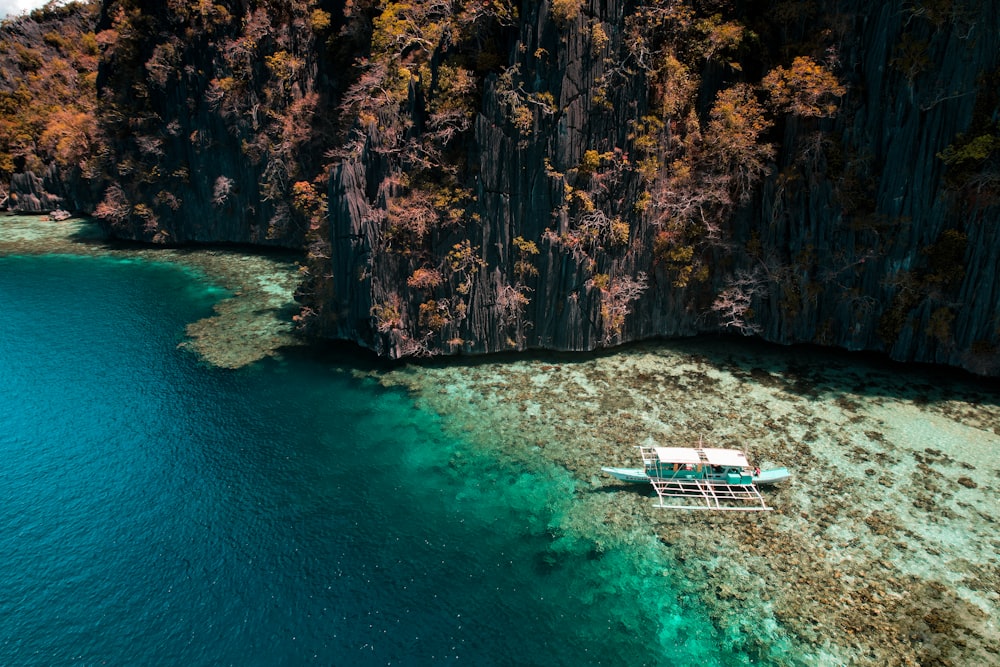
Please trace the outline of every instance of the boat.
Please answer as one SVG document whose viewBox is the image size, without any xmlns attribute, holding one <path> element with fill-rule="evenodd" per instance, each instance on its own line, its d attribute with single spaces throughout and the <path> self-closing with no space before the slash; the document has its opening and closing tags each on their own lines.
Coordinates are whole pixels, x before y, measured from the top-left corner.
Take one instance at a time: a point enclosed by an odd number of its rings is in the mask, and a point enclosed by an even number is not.
<svg viewBox="0 0 1000 667">
<path fill-rule="evenodd" d="M 754 483 L 758 485 L 769 486 L 781 483 L 787 480 L 791 475 L 789 471 L 786 467 L 777 467 L 755 472 L 752 479 Z"/>
<path fill-rule="evenodd" d="M 763 470 L 751 467 L 744 453 L 740 450 L 702 447 L 700 441 L 698 447 L 673 447 L 639 446 L 644 466 L 640 468 L 603 467 L 602 471 L 622 481 L 633 483 L 650 483 L 659 496 L 658 506 L 668 508 L 754 511 L 769 510 L 756 485 L 771 485 L 787 480 L 790 474 L 786 467 Z"/>
<path fill-rule="evenodd" d="M 649 483 L 650 479 L 644 468 L 601 467 L 601 470 L 621 481 L 629 483 Z M 780 483 L 790 478 L 790 473 L 786 467 L 779 467 L 759 471 L 752 474 L 752 483 L 762 486 L 768 486 Z"/>
</svg>

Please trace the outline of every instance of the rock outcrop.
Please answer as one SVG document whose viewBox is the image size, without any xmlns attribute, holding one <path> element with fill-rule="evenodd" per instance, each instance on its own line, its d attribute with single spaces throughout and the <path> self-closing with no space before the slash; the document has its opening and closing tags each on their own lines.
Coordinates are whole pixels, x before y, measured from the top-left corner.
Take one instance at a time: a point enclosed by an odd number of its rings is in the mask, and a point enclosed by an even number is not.
<svg viewBox="0 0 1000 667">
<path fill-rule="evenodd" d="M 114 236 L 171 244 L 224 242 L 301 248 L 305 224 L 294 208 L 292 187 L 295 182 L 315 175 L 323 150 L 315 138 L 323 135 L 322 117 L 314 113 L 321 100 L 316 90 L 325 76 L 318 63 L 325 53 L 322 43 L 330 24 L 329 15 L 305 2 L 146 5 L 128 0 L 104 1 L 98 28 L 105 42 L 97 85 L 102 127 L 113 159 L 104 198 L 96 212 Z"/>
<path fill-rule="evenodd" d="M 10 185 L 10 207 L 13 211 L 25 213 L 45 213 L 60 208 L 62 204 L 62 199 L 48 191 L 42 179 L 32 172 L 28 171 L 12 174 Z"/>
<path fill-rule="evenodd" d="M 532 348 L 586 350 L 630 340 L 736 329 L 782 343 L 805 342 L 887 352 L 895 359 L 953 364 L 991 375 L 1000 372 L 1000 279 L 997 182 L 987 175 L 972 186 L 947 178 L 949 165 L 939 156 L 973 130 L 996 136 L 997 96 L 987 83 L 998 67 L 998 10 L 988 4 L 956 3 L 933 11 L 902 3 L 829 2 L 799 10 L 799 24 L 770 25 L 770 39 L 780 35 L 792 45 L 815 29 L 846 88 L 836 114 L 822 118 L 786 114 L 777 118 L 772 133 L 778 151 L 750 199 L 737 202 L 699 241 L 671 246 L 665 236 L 681 234 L 655 210 L 637 211 L 645 185 L 635 170 L 596 167 L 610 197 L 587 184 L 581 165 L 592 150 L 613 164 L 616 150 L 635 161 L 637 126 L 650 111 L 650 77 L 636 68 L 629 77 L 614 70 L 630 57 L 628 28 L 638 9 L 619 2 L 590 2 L 569 22 L 558 23 L 548 3 L 525 4 L 509 65 L 517 68 L 522 93 L 550 95 L 553 111 L 535 109 L 531 131 L 523 134 L 512 124 L 498 75 L 487 77 L 473 125 L 468 182 L 475 193 L 477 225 L 436 231 L 418 254 L 389 247 L 372 211 L 390 208 L 391 197 L 382 186 L 386 171 L 373 150 L 333 168 L 330 180 L 330 292 L 321 330 L 395 356 L 430 352 L 473 353 Z M 705 125 L 710 101 L 736 74 L 708 60 L 703 64 L 697 109 Z M 464 242 L 480 253 L 481 269 L 470 276 L 449 277 L 448 251 Z M 594 239 L 596 225 L 621 218 L 628 240 Z M 573 192 L 588 191 L 601 216 L 573 210 Z M 422 266 L 445 276 L 432 288 L 414 279 Z M 532 241 L 539 254 L 523 252 L 523 240 Z M 595 25 L 608 43 L 595 47 Z M 621 77 L 608 91 L 609 72 Z M 428 303 L 440 317 L 427 317 Z M 519 274 L 520 261 L 533 267 Z"/>
<path fill-rule="evenodd" d="M 12 211 L 20 213 L 49 213 L 60 210 L 83 212 L 92 212 L 100 196 L 100 182 L 85 178 L 76 170 L 71 170 L 67 176 L 56 163 L 50 163 L 44 167 L 43 176 L 39 176 L 32 171 L 25 171 L 12 174 L 10 178 L 8 208 Z"/>
<path fill-rule="evenodd" d="M 567 0 L 528 2 L 232 2 L 192 8 L 175 3 L 151 8 L 131 0 L 107 0 L 96 29 L 102 49 L 99 116 L 104 145 L 98 198 L 51 170 L 42 178 L 20 173 L 14 192 L 31 209 L 101 200 L 96 212 L 115 236 L 163 243 L 224 242 L 301 247 L 306 252 L 299 324 L 310 335 L 354 341 L 383 355 L 477 354 L 526 349 L 589 350 L 647 338 L 734 331 L 785 344 L 810 343 L 884 352 L 896 359 L 957 365 L 984 374 L 1000 374 L 1000 87 L 1000 8 L 977 0 L 927 3 L 832 0 L 774 2 Z"/>
<path fill-rule="evenodd" d="M 94 32 L 99 7 L 95 2 L 58 5 L 51 3 L 24 16 L 6 19 L 0 25 L 0 208 L 27 213 L 43 213 L 61 209 L 90 212 L 100 199 L 102 185 L 98 165 L 104 152 L 97 138 L 94 81 L 98 65 L 99 47 Z"/>
<path fill-rule="evenodd" d="M 786 343 L 808 341 L 860 350 L 886 350 L 893 359 L 960 365 L 982 373 L 1000 373 L 997 344 L 1000 321 L 999 265 L 1000 239 L 994 222 L 1000 214 L 996 185 L 971 174 L 949 180 L 944 153 L 968 132 L 994 132 L 999 99 L 995 90 L 1000 14 L 992 3 L 951 3 L 933 10 L 900 3 L 841 3 L 842 15 L 850 19 L 837 43 L 842 72 L 850 90 L 822 146 L 810 147 L 814 138 L 793 122 L 786 126 L 776 176 L 767 180 L 755 207 L 738 217 L 739 238 L 748 241 L 756 234 L 762 249 L 779 257 L 781 279 L 755 304 L 763 338 Z M 744 255 L 740 262 L 747 271 L 760 256 Z"/>
</svg>

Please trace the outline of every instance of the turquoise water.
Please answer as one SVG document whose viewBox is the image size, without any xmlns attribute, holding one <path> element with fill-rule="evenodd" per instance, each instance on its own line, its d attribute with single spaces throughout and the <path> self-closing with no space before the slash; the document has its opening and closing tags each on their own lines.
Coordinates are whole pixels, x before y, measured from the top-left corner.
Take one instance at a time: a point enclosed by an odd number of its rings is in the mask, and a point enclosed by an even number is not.
<svg viewBox="0 0 1000 667">
<path fill-rule="evenodd" d="M 455 663 L 482 665 L 623 665 L 744 664 L 749 658 L 719 649 L 717 631 L 693 603 L 665 588 L 662 567 L 641 548 L 599 550 L 551 530 L 572 497 L 574 482 L 565 474 L 491 461 L 472 444 L 446 436 L 438 416 L 418 409 L 409 397 L 354 372 L 365 362 L 306 350 L 237 371 L 209 368 L 179 346 L 187 323 L 207 315 L 222 292 L 172 266 L 107 259 L 59 257 L 0 257 L 0 513 L 0 665 L 417 665 Z"/>
</svg>

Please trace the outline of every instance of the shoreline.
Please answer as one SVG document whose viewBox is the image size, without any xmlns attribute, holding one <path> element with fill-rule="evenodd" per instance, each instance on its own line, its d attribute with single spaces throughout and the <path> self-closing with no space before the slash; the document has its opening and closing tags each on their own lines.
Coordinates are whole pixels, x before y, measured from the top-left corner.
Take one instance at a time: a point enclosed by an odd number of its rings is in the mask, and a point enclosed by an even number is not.
<svg viewBox="0 0 1000 667">
<path fill-rule="evenodd" d="M 195 340 L 188 346 L 210 364 L 226 368 L 238 368 L 277 354 L 281 346 L 298 347 L 311 345 L 310 340 L 296 335 L 289 316 L 300 309 L 293 296 L 300 280 L 295 251 L 264 247 L 212 245 L 159 246 L 109 239 L 93 219 L 75 216 L 57 221 L 44 214 L 20 214 L 0 212 L 0 256 L 13 255 L 71 254 L 85 256 L 138 257 L 151 261 L 169 262 L 198 272 L 233 294 L 218 306 L 216 316 L 192 325 L 188 333 Z M 396 360 L 382 359 L 370 350 L 348 341 L 322 340 L 332 345 L 343 344 L 355 346 L 377 363 L 392 367 L 411 364 L 465 366 L 537 359 L 550 363 L 581 363 L 650 346 L 684 344 L 709 340 L 767 352 L 777 350 L 831 355 L 889 373 L 932 372 L 949 380 L 976 382 L 993 380 L 992 376 L 976 374 L 967 368 L 923 362 L 896 361 L 883 352 L 820 346 L 812 343 L 783 344 L 735 335 L 717 333 L 683 338 L 660 338 L 632 341 L 614 347 L 582 351 L 564 351 L 537 349 L 500 352 L 483 355 L 444 355 Z M 241 354 L 223 353 L 227 338 L 219 330 L 225 324 L 235 331 L 242 330 L 251 336 L 254 349 Z M 261 340 L 273 335 L 275 340 Z"/>
<path fill-rule="evenodd" d="M 246 366 L 266 357 L 279 355 L 282 348 L 305 345 L 305 341 L 295 335 L 291 315 L 299 309 L 292 296 L 299 280 L 296 261 L 262 253 L 251 254 L 237 249 L 207 247 L 194 249 L 144 246 L 121 246 L 110 243 L 96 224 L 85 218 L 73 218 L 56 222 L 45 216 L 9 215 L 0 218 L 0 255 L 70 254 L 97 257 L 141 258 L 149 261 L 168 262 L 195 272 L 228 291 L 230 295 L 214 305 L 214 315 L 189 324 L 186 329 L 187 340 L 181 344 L 207 363 L 222 368 L 234 369 Z"/>
</svg>

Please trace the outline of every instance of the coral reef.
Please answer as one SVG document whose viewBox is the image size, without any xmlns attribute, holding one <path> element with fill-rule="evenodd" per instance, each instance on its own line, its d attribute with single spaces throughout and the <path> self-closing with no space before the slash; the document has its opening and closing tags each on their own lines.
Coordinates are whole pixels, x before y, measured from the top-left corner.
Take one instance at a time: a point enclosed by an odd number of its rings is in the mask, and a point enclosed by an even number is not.
<svg viewBox="0 0 1000 667">
<path fill-rule="evenodd" d="M 991 664 L 1000 659 L 1000 633 L 994 620 L 1000 607 L 1000 548 L 995 511 L 1000 395 L 968 378 L 952 378 L 814 350 L 776 349 L 723 340 L 634 346 L 617 353 L 583 359 L 536 359 L 462 365 L 422 365 L 375 373 L 383 383 L 408 387 L 419 403 L 440 413 L 445 424 L 494 452 L 568 469 L 578 481 L 574 498 L 583 508 L 553 530 L 601 544 L 640 542 L 651 532 L 659 536 L 675 585 L 678 581 L 708 610 L 728 643 L 765 664 L 942 665 Z M 636 444 L 653 442 L 682 446 L 700 437 L 718 445 L 744 448 L 753 462 L 789 466 L 794 478 L 787 485 L 764 493 L 776 512 L 758 514 L 691 512 L 656 509 L 649 489 L 620 483 L 598 472 L 601 465 L 637 465 Z"/>
<path fill-rule="evenodd" d="M 238 368 L 275 354 L 283 347 L 301 345 L 303 340 L 295 335 L 292 315 L 296 310 L 293 295 L 298 279 L 298 265 L 287 256 L 274 254 L 249 254 L 235 249 L 203 248 L 196 250 L 151 248 L 109 241 L 101 228 L 89 219 L 79 218 L 57 221 L 44 217 L 21 215 L 0 217 L 0 254 L 47 254 L 58 253 L 95 256 L 140 257 L 148 261 L 170 262 L 196 271 L 230 293 L 214 307 L 215 315 L 188 325 L 188 339 L 181 344 L 212 365 L 229 368 Z"/>
<path fill-rule="evenodd" d="M 841 353 L 716 339 L 639 345 L 600 355 L 492 359 L 475 363 L 425 363 L 354 370 L 369 380 L 407 389 L 420 406 L 439 414 L 444 428 L 477 447 L 466 456 L 505 461 L 542 479 L 558 478 L 572 504 L 548 529 L 553 545 L 539 556 L 538 567 L 557 567 L 565 549 L 597 556 L 620 546 L 646 554 L 653 540 L 667 569 L 651 575 L 644 592 L 655 597 L 660 576 L 684 597 L 664 604 L 706 610 L 729 647 L 759 664 L 946 665 L 993 664 L 1000 658 L 1000 546 L 995 509 L 1000 469 L 995 453 L 1000 445 L 1000 396 L 992 386 L 933 368 L 914 369 Z M 295 340 L 291 332 L 291 296 L 298 272 L 288 260 L 220 250 L 154 250 L 108 243 L 98 227 L 79 218 L 61 222 L 16 215 L 0 219 L 0 253 L 61 253 L 143 257 L 174 262 L 206 274 L 233 294 L 216 305 L 217 316 L 190 325 L 188 345 L 209 363 L 233 368 L 276 353 Z M 671 511 L 655 508 L 649 488 L 622 484 L 598 471 L 602 465 L 637 465 L 637 443 L 683 445 L 701 437 L 716 445 L 743 448 L 755 464 L 789 466 L 793 480 L 765 493 L 775 512 L 754 514 Z"/>
</svg>

